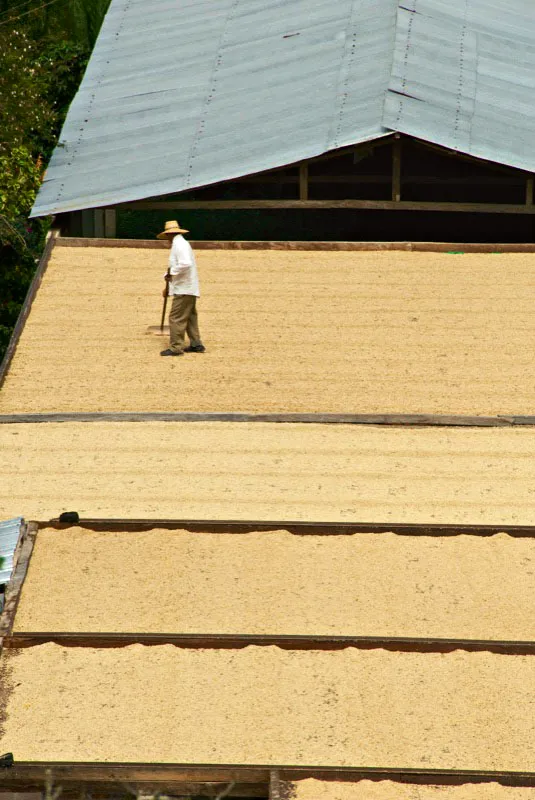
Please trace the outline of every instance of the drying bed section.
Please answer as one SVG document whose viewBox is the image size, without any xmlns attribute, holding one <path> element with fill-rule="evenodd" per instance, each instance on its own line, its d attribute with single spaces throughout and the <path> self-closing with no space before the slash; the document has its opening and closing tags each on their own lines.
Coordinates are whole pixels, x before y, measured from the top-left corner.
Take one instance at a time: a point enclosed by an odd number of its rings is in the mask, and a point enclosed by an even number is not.
<svg viewBox="0 0 535 800">
<path fill-rule="evenodd" d="M 503 786 L 498 783 L 470 784 L 455 786 L 406 784 L 389 781 L 374 782 L 369 780 L 355 782 L 323 781 L 312 779 L 305 779 L 284 786 L 286 798 L 294 800 L 484 800 L 535 800 L 535 788 Z"/>
<path fill-rule="evenodd" d="M 0 424 L 0 518 L 11 518 L 23 509 L 27 519 L 48 520 L 71 508 L 85 518 L 282 520 L 291 521 L 527 525 L 535 524 L 535 493 L 534 428 L 416 428 L 312 424 L 242 423 L 100 422 L 96 423 Z"/>
<path fill-rule="evenodd" d="M 535 658 L 457 651 L 447 654 L 396 653 L 383 650 L 288 651 L 273 647 L 248 647 L 242 650 L 185 650 L 171 646 L 147 647 L 139 645 L 116 649 L 65 648 L 50 644 L 4 653 L 3 691 L 5 716 L 0 751 L 13 753 L 16 761 L 108 762 L 198 764 L 282 765 L 340 767 L 535 772 L 535 756 L 532 745 L 535 730 L 535 701 L 532 690 L 535 679 Z"/>
<path fill-rule="evenodd" d="M 207 351 L 201 358 L 161 359 L 162 339 L 144 334 L 148 326 L 159 324 L 167 253 L 162 249 L 55 247 L 18 346 L 0 398 L 0 413 L 90 411 L 189 411 L 409 413 L 446 414 L 533 414 L 535 319 L 530 299 L 535 281 L 531 254 L 465 254 L 398 252 L 331 252 L 198 250 L 201 281 L 200 324 Z M 66 303 L 65 286 L 75 286 Z"/>
<path fill-rule="evenodd" d="M 43 632 L 101 633 L 168 633 L 202 635 L 258 635 L 316 637 L 397 637 L 535 642 L 533 599 L 535 592 L 535 538 L 515 538 L 503 533 L 492 536 L 402 536 L 395 533 L 299 536 L 283 530 L 230 534 L 154 529 L 146 531 L 96 531 L 75 527 L 62 530 L 42 527 L 37 536 L 14 623 L 14 633 Z M 96 583 L 107 588 L 105 592 L 95 591 Z"/>
</svg>

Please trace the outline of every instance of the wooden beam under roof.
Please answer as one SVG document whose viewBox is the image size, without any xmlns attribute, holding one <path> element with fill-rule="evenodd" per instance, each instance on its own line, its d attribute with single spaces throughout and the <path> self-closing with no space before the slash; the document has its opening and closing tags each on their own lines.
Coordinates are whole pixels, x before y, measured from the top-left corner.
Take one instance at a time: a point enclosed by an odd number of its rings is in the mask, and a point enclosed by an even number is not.
<svg viewBox="0 0 535 800">
<path fill-rule="evenodd" d="M 481 203 L 383 200 L 306 200 L 290 199 L 280 200 L 250 200 L 148 201 L 139 201 L 117 205 L 117 210 L 162 210 L 246 210 L 255 209 L 259 210 L 320 209 L 394 211 L 410 211 L 464 213 L 475 213 L 525 215 L 535 215 L 535 205 L 504 203 Z"/>
</svg>

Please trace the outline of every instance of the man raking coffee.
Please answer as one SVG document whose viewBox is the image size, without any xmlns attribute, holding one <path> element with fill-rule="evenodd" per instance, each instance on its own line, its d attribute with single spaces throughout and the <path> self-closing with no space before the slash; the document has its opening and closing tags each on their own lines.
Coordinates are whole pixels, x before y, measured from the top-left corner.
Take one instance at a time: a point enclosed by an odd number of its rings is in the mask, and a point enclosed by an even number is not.
<svg viewBox="0 0 535 800">
<path fill-rule="evenodd" d="M 170 338 L 169 348 L 161 352 L 160 356 L 181 356 L 184 352 L 203 353 L 205 349 L 200 337 L 196 307 L 196 299 L 200 296 L 198 275 L 194 253 L 191 247 L 182 234 L 189 232 L 185 229 L 180 228 L 178 222 L 173 220 L 165 223 L 165 230 L 156 237 L 167 240 L 171 249 L 168 270 L 166 277 L 166 287 L 163 291 L 163 297 L 173 297 L 172 307 L 169 316 Z M 189 346 L 185 347 L 185 332 L 189 339 Z"/>
</svg>

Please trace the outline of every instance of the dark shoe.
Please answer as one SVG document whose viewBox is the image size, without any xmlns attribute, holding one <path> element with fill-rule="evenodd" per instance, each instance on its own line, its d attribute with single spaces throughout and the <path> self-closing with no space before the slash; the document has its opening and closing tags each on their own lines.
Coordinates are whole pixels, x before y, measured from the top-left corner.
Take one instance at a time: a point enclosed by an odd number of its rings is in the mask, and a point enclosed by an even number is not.
<svg viewBox="0 0 535 800">
<path fill-rule="evenodd" d="M 200 344 L 201 345 L 196 345 L 194 346 L 190 345 L 184 348 L 184 352 L 200 353 L 204 353 L 206 349 L 204 345 Z"/>
<path fill-rule="evenodd" d="M 161 351 L 160 354 L 162 356 L 181 356 L 183 352 L 176 352 L 168 348 L 168 349 Z"/>
</svg>

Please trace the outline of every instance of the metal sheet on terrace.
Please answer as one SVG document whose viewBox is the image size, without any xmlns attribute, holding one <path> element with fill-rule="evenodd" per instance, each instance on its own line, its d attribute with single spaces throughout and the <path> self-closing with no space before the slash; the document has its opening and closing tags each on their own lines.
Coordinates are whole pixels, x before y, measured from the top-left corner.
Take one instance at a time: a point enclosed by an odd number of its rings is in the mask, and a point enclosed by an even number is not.
<svg viewBox="0 0 535 800">
<path fill-rule="evenodd" d="M 402 413 L 483 415 L 535 413 L 535 315 L 532 298 L 535 281 L 535 260 L 532 254 L 467 254 L 387 252 L 325 252 L 197 250 L 202 294 L 199 304 L 201 330 L 207 353 L 176 358 L 160 358 L 166 339 L 145 334 L 148 326 L 159 324 L 162 304 L 161 291 L 167 260 L 165 249 L 56 247 L 0 395 L 0 413 L 82 411 L 164 411 Z"/>
<path fill-rule="evenodd" d="M 283 530 L 235 535 L 162 530 L 157 528 L 145 532 L 93 531 L 79 528 L 39 530 L 15 619 L 14 632 L 151 633 L 304 636 L 353 636 L 535 641 L 535 538 L 515 538 L 502 533 L 494 536 L 412 537 L 389 533 L 334 536 L 298 536 Z M 95 592 L 95 575 L 106 590 Z"/>
<path fill-rule="evenodd" d="M 262 0 L 177 0 L 147 4 L 146 0 L 113 0 L 80 89 L 73 103 L 33 211 L 34 215 L 98 206 L 173 192 L 264 170 L 382 135 L 381 116 L 385 89 L 389 83 L 397 0 L 339 0 L 335 4 L 308 0 L 279 0 L 267 4 Z"/>
<path fill-rule="evenodd" d="M 339 652 L 286 651 L 273 647 L 248 647 L 241 651 L 215 650 L 183 650 L 169 645 L 152 647 L 137 645 L 115 649 L 68 648 L 47 644 L 17 652 L 14 657 L 6 653 L 5 717 L 0 743 L 1 750 L 13 752 L 19 761 L 150 762 L 209 764 L 276 764 L 513 771 L 535 772 L 535 702 L 532 689 L 535 679 L 534 657 L 458 652 L 448 654 L 347 650 Z"/>
<path fill-rule="evenodd" d="M 48 520 L 67 510 L 77 510 L 83 518 L 264 520 L 404 523 L 535 525 L 535 428 L 401 428 L 340 425 L 252 423 L 120 423 L 63 423 L 0 425 L 0 518 L 24 512 L 26 519 Z"/>
</svg>

